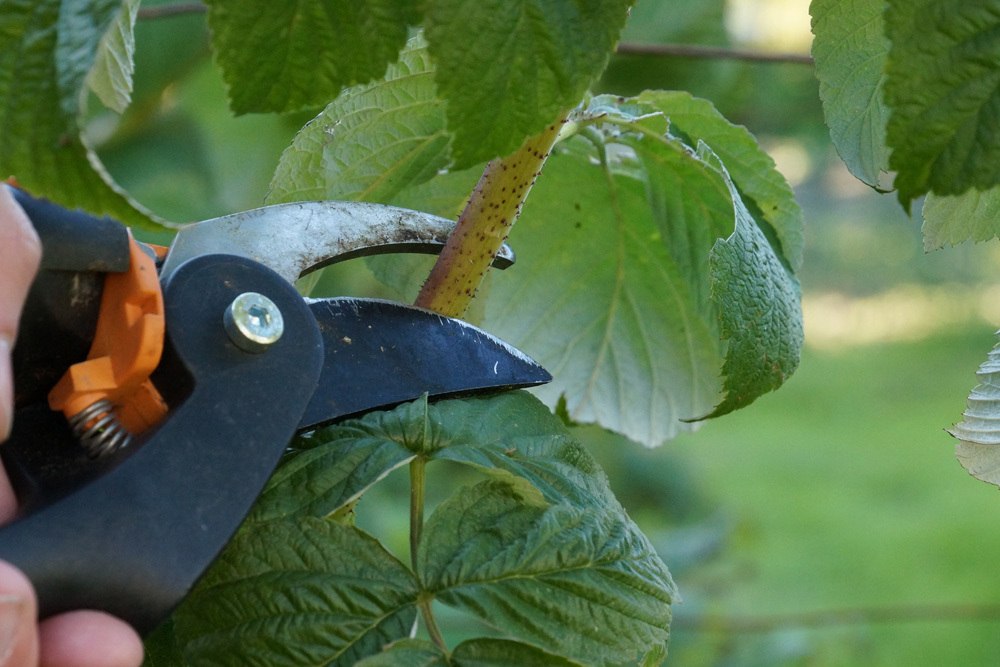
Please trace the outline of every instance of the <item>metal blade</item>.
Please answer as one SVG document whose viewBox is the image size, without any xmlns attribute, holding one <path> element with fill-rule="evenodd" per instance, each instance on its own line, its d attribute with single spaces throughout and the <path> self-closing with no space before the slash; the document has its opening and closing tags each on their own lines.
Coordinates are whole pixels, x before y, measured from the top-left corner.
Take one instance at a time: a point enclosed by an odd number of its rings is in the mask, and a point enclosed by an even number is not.
<svg viewBox="0 0 1000 667">
<path fill-rule="evenodd" d="M 218 253 L 243 256 L 269 267 L 290 282 L 311 271 L 335 262 L 365 255 L 401 252 L 438 254 L 455 222 L 429 214 L 391 206 L 362 202 L 324 202 L 291 203 L 264 207 L 192 224 L 182 229 L 175 238 L 160 273 L 162 282 L 181 264 L 196 256 Z M 505 268 L 513 263 L 514 255 L 505 244 L 493 264 L 498 268 Z"/>
<path fill-rule="evenodd" d="M 433 397 L 539 385 L 551 381 L 549 373 L 527 356 L 493 336 L 469 324 L 428 311 L 391 302 L 369 299 L 338 298 L 310 301 L 310 307 L 319 324 L 325 347 L 324 367 L 316 390 L 299 425 L 300 430 L 312 428 L 342 417 L 415 399 L 426 393 Z"/>
</svg>

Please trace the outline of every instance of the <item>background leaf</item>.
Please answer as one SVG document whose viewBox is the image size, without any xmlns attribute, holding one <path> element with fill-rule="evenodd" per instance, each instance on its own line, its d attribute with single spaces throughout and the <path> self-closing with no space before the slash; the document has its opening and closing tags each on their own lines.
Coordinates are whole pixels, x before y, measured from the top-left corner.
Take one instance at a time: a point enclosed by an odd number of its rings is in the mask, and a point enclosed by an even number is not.
<svg viewBox="0 0 1000 667">
<path fill-rule="evenodd" d="M 0 123 L 0 177 L 14 176 L 20 184 L 36 195 L 49 197 L 65 206 L 83 208 L 94 213 L 110 215 L 126 223 L 152 229 L 162 229 L 113 183 L 79 133 L 80 100 L 86 77 L 94 63 L 99 45 L 107 31 L 114 26 L 121 9 L 119 0 L 94 0 L 77 2 L 12 0 L 5 3 L 0 18 L 0 97 L 4 102 Z"/>
<path fill-rule="evenodd" d="M 267 199 L 269 203 L 321 199 L 387 202 L 403 188 L 425 182 L 450 163 L 450 135 L 445 128 L 445 103 L 438 96 L 433 80 L 434 73 L 424 41 L 416 37 L 401 54 L 399 62 L 389 66 L 384 77 L 377 82 L 345 90 L 301 130 L 283 154 L 276 170 Z"/>
<path fill-rule="evenodd" d="M 632 0 L 433 0 L 427 4 L 425 34 L 438 69 L 436 79 L 440 93 L 447 101 L 448 128 L 456 135 L 454 154 L 458 169 L 513 152 L 527 136 L 538 133 L 562 112 L 574 107 L 603 70 L 624 23 Z"/>
<path fill-rule="evenodd" d="M 418 21 L 417 3 L 413 0 L 365 0 L 357 2 L 329 2 L 322 0 L 299 0 L 295 2 L 270 2 L 266 0 L 209 0 L 209 19 L 217 61 L 229 86 L 231 107 L 235 113 L 270 111 L 289 111 L 325 105 L 345 86 L 366 82 L 383 74 L 388 64 L 395 61 L 406 40 L 408 26 Z"/>
<path fill-rule="evenodd" d="M 442 602 L 475 615 L 508 635 L 589 664 L 623 663 L 641 657 L 651 645 L 666 643 L 669 636 L 670 606 L 676 594 L 668 572 L 647 541 L 622 512 L 583 509 L 564 504 L 544 508 L 525 503 L 511 487 L 495 480 L 461 490 L 437 508 L 427 523 L 418 554 L 418 570 L 425 586 Z"/>
<path fill-rule="evenodd" d="M 814 38 L 812 49 L 826 124 L 838 153 L 850 172 L 857 178 L 876 189 L 880 189 L 882 174 L 889 170 L 889 150 L 886 144 L 886 127 L 890 111 L 883 101 L 884 70 L 890 44 L 884 33 L 883 24 L 884 0 L 813 0 L 810 5 Z"/>
<path fill-rule="evenodd" d="M 987 359 L 976 372 L 980 382 L 969 395 L 963 421 L 948 431 L 959 440 L 955 450 L 959 460 L 969 473 L 979 479 L 1000 486 L 1000 345 L 996 345 L 990 352 Z"/>
<path fill-rule="evenodd" d="M 947 245 L 955 245 L 969 240 L 978 242 L 990 240 L 1000 235 L 1000 185 L 986 190 L 971 190 L 959 195 L 937 195 L 933 193 L 928 194 L 922 206 L 924 250 L 929 251 L 939 249 Z"/>
<path fill-rule="evenodd" d="M 174 615 L 177 639 L 187 662 L 198 665 L 232 665 L 236 655 L 239 664 L 267 666 L 315 664 L 352 665 L 361 657 L 379 651 L 384 644 L 408 636 L 413 623 L 418 588 L 409 570 L 381 547 L 377 541 L 354 528 L 318 519 L 304 518 L 296 522 L 272 522 L 241 530 Z"/>
<path fill-rule="evenodd" d="M 96 60 L 87 77 L 87 84 L 107 107 L 119 113 L 123 112 L 130 102 L 134 67 L 134 35 L 133 31 L 140 0 L 124 0 L 117 18 L 105 33 L 99 44 Z"/>
<path fill-rule="evenodd" d="M 899 172 L 895 183 L 901 203 L 908 209 L 911 200 L 928 191 L 948 195 L 959 194 L 971 188 L 988 189 L 1000 183 L 1000 131 L 995 122 L 996 111 L 1000 106 L 1000 41 L 995 35 L 1000 26 L 1000 2 L 993 0 L 969 3 L 952 0 L 889 0 L 885 17 L 887 34 L 892 43 L 888 59 L 885 95 L 892 112 L 888 126 L 888 142 L 892 149 L 890 165 Z"/>
</svg>

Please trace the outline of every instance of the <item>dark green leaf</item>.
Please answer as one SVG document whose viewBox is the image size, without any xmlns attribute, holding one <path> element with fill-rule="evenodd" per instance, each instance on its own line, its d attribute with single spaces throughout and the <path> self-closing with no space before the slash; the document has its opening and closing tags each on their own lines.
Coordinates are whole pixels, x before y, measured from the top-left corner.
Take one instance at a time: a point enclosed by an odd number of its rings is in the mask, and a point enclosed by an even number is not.
<svg viewBox="0 0 1000 667">
<path fill-rule="evenodd" d="M 376 540 L 353 528 L 318 519 L 304 518 L 296 522 L 270 522 L 242 530 L 174 615 L 178 642 L 187 661 L 197 665 L 257 665 L 271 667 L 309 664 L 352 665 L 361 657 L 377 652 L 386 643 L 408 636 L 414 620 L 418 587 L 408 569 L 382 548 Z"/>
<path fill-rule="evenodd" d="M 0 99 L 4 100 L 3 114 L 0 118 L 0 177 L 14 176 L 22 185 L 37 195 L 46 196 L 66 206 L 83 208 L 95 213 L 105 213 L 129 224 L 159 229 L 108 177 L 94 154 L 79 135 L 78 119 L 85 80 L 93 65 L 102 39 L 115 25 L 122 8 L 119 0 L 96 0 L 73 2 L 54 0 L 9 0 L 0 10 Z"/>
<path fill-rule="evenodd" d="M 900 201 L 908 210 L 911 200 L 929 191 L 945 195 L 960 194 L 971 188 L 984 190 L 1000 184 L 1000 129 L 995 120 L 1000 110 L 1000 40 L 1000 0 L 965 2 L 961 0 L 889 0 L 885 17 L 887 34 L 892 44 L 889 54 L 885 90 L 886 100 L 892 110 L 888 126 L 888 143 L 892 150 L 890 165 L 899 172 L 895 182 Z"/>
<path fill-rule="evenodd" d="M 924 251 L 936 250 L 947 245 L 954 245 L 967 241 L 986 241 L 1000 236 L 1000 185 L 986 190 L 971 190 L 959 195 L 942 195 L 928 194 L 922 206 Z"/>
<path fill-rule="evenodd" d="M 814 38 L 812 49 L 825 118 L 833 143 L 848 169 L 856 177 L 874 188 L 880 188 L 881 175 L 889 170 L 889 150 L 886 144 L 886 126 L 890 112 L 883 99 L 886 60 L 890 42 L 884 35 L 882 15 L 885 9 L 885 0 L 812 0 L 810 8 Z"/>
<path fill-rule="evenodd" d="M 420 20 L 416 0 L 367 0 L 352 2 L 331 2 L 327 0 L 298 0 L 294 2 L 273 2 L 269 0 L 209 0 L 209 20 L 217 59 L 230 90 L 231 106 L 234 112 L 287 111 L 326 105 L 345 86 L 369 81 L 382 75 L 405 44 L 408 27 Z"/>
<path fill-rule="evenodd" d="M 452 662 L 457 667 L 507 667 L 515 665 L 519 667 L 570 667 L 579 666 L 583 663 L 570 660 L 550 653 L 531 645 L 510 640 L 490 638 L 479 638 L 465 641 L 456 647 L 452 654 Z"/>
<path fill-rule="evenodd" d="M 399 62 L 389 66 L 384 78 L 377 82 L 345 90 L 298 133 L 290 147 L 284 151 L 271 184 L 268 203 L 315 199 L 360 200 L 387 203 L 403 188 L 425 182 L 449 164 L 450 135 L 445 128 L 444 101 L 437 97 L 433 70 L 423 41 L 416 37 L 401 54 Z"/>
<path fill-rule="evenodd" d="M 620 509 L 594 507 L 585 509 L 565 504 L 541 507 L 528 503 L 509 486 L 496 480 L 462 490 L 440 505 L 428 521 L 418 553 L 418 571 L 425 585 L 441 602 L 467 611 L 515 638 L 591 665 L 636 661 L 653 646 L 666 643 L 669 637 L 670 607 L 676 593 L 668 571 L 645 538 Z"/>
<path fill-rule="evenodd" d="M 446 667 L 450 664 L 447 658 L 438 647 L 428 641 L 409 639 L 403 639 L 389 645 L 381 652 L 366 658 L 358 662 L 355 667 Z"/>
<path fill-rule="evenodd" d="M 448 127 L 455 135 L 454 155 L 460 169 L 514 151 L 527 136 L 538 133 L 561 113 L 575 106 L 602 70 L 623 26 L 631 0 L 433 0 L 428 3 L 425 32 L 437 69 L 437 83 L 441 94 L 448 102 Z"/>
<path fill-rule="evenodd" d="M 792 374 L 798 365 L 803 339 L 800 290 L 798 282 L 776 257 L 764 235 L 744 206 L 735 187 L 728 178 L 735 210 L 735 230 L 731 236 L 716 243 L 711 254 L 713 300 L 717 303 L 723 336 L 729 341 L 723 368 L 725 398 L 709 416 L 719 416 L 747 405 L 761 395 L 777 388 Z"/>
</svg>

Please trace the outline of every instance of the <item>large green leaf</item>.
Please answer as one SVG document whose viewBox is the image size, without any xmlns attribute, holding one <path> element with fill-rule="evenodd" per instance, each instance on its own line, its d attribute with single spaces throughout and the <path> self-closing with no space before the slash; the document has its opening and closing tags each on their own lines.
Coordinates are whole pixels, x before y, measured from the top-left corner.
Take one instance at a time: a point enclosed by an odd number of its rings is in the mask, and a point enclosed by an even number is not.
<svg viewBox="0 0 1000 667">
<path fill-rule="evenodd" d="M 387 202 L 403 188 L 427 181 L 450 162 L 450 135 L 445 128 L 445 104 L 437 95 L 432 67 L 423 41 L 416 37 L 402 53 L 399 62 L 389 66 L 384 78 L 377 82 L 345 90 L 298 133 L 290 147 L 284 151 L 272 181 L 268 199 L 269 203 L 316 199 L 355 200 Z"/>
<path fill-rule="evenodd" d="M 983 191 L 973 189 L 959 195 L 937 195 L 933 193 L 928 194 L 922 207 L 924 247 L 925 251 L 935 250 L 948 245 L 954 245 L 970 240 L 978 242 L 989 240 L 1000 236 L 1000 185 Z"/>
<path fill-rule="evenodd" d="M 352 665 L 362 657 L 379 651 L 383 645 L 408 636 L 414 621 L 418 588 L 411 572 L 370 537 L 356 529 L 331 522 L 307 517 L 294 522 L 272 522 L 241 530 L 174 616 L 177 641 L 188 663 L 196 665 L 257 665 L 261 667 L 296 666 L 307 664 Z"/>
<path fill-rule="evenodd" d="M 885 17 L 887 34 L 892 44 L 888 59 L 885 95 L 892 112 L 888 126 L 888 143 L 892 150 L 890 165 L 899 172 L 895 182 L 900 201 L 908 208 L 911 200 L 928 191 L 946 195 L 959 194 L 971 188 L 987 189 L 1000 184 L 1000 128 L 995 121 L 1000 103 L 1000 0 L 969 2 L 962 0 L 889 0 Z"/>
<path fill-rule="evenodd" d="M 575 106 L 595 79 L 601 74 L 634 0 L 432 0 L 427 3 L 425 30 L 431 54 L 437 65 L 437 83 L 442 96 L 448 100 L 448 127 L 456 136 L 454 155 L 460 168 L 513 152 L 528 135 L 535 134 L 554 121 L 559 113 Z"/>
<path fill-rule="evenodd" d="M 261 522 L 305 516 L 324 517 L 341 510 L 384 477 L 419 455 L 428 460 L 447 460 L 474 467 L 488 475 L 510 482 L 516 478 L 527 482 L 541 496 L 551 502 L 570 502 L 583 507 L 615 504 L 606 477 L 589 454 L 568 433 L 561 421 L 531 394 L 519 391 L 483 398 L 456 399 L 429 404 L 424 398 L 385 412 L 375 412 L 320 430 L 309 437 L 309 448 L 280 465 L 250 514 L 250 522 Z"/>
<path fill-rule="evenodd" d="M 645 538 L 621 511 L 559 504 L 544 508 L 528 502 L 509 486 L 496 480 L 462 490 L 440 505 L 428 521 L 418 553 L 417 569 L 425 587 L 444 603 L 472 613 L 509 636 L 591 665 L 618 664 L 637 660 L 653 646 L 668 643 L 671 604 L 677 594 L 667 570 Z"/>
<path fill-rule="evenodd" d="M 681 419 L 707 414 L 718 396 L 722 351 L 708 298 L 708 252 L 714 237 L 703 213 L 706 208 L 724 209 L 725 192 L 710 180 L 695 180 L 708 176 L 695 156 L 675 151 L 670 167 L 654 176 L 672 196 L 668 202 L 653 202 L 643 180 L 598 160 L 583 139 L 573 139 L 551 156 L 510 238 L 519 255 L 518 265 L 493 281 L 484 326 L 533 356 L 553 374 L 554 381 L 537 392 L 551 406 L 564 397 L 569 415 L 577 421 L 595 422 L 653 447 L 678 433 Z M 682 255 L 690 251 L 691 262 L 678 260 L 672 253 Z M 701 273 L 685 271 L 693 262 Z M 661 222 L 676 231 L 666 234 Z M 692 242 L 680 243 L 689 234 Z"/>
<path fill-rule="evenodd" d="M 122 8 L 120 0 L 94 0 L 74 2 L 55 0 L 9 0 L 0 5 L 0 99 L 4 100 L 0 117 L 0 177 L 14 176 L 23 186 L 36 194 L 49 197 L 64 205 L 110 215 L 130 224 L 158 228 L 110 179 L 94 154 L 79 135 L 78 119 L 83 89 L 105 35 L 116 28 Z"/>
<path fill-rule="evenodd" d="M 554 373 L 555 381 L 539 392 L 552 405 L 562 396 L 572 419 L 594 422 L 652 446 L 676 434 L 682 420 L 723 413 L 746 404 L 782 382 L 796 365 L 801 344 L 801 319 L 797 282 L 784 265 L 795 266 L 801 253 L 801 218 L 787 185 L 745 131 L 730 125 L 708 106 L 685 95 L 651 94 L 626 101 L 597 98 L 578 121 L 611 125 L 598 139 L 608 146 L 596 155 L 583 140 L 574 139 L 551 157 L 510 239 L 520 256 L 518 268 L 494 280 L 484 325 L 536 357 Z M 725 148 L 724 169 L 709 150 L 694 150 L 708 141 Z M 724 173 L 732 165 L 734 173 L 735 188 Z M 756 219 L 743 202 L 750 202 Z"/>
<path fill-rule="evenodd" d="M 990 351 L 987 359 L 980 367 L 977 372 L 979 383 L 969 395 L 963 421 L 953 427 L 949 432 L 959 440 L 955 450 L 959 460 L 969 473 L 981 480 L 1000 486 L 1000 343 Z"/>
<path fill-rule="evenodd" d="M 833 143 L 848 169 L 854 176 L 876 189 L 881 187 L 882 173 L 889 171 L 889 150 L 886 144 L 886 126 L 890 112 L 883 99 L 884 71 L 889 45 L 883 29 L 884 0 L 811 0 L 810 9 L 814 39 L 812 49 L 825 118 Z"/>
<path fill-rule="evenodd" d="M 293 2 L 273 2 L 269 0 L 209 0 L 209 20 L 217 59 L 230 90 L 230 101 L 233 112 L 289 111 L 326 105 L 345 86 L 369 81 L 382 75 L 405 44 L 408 27 L 419 20 L 416 0 L 368 0 L 349 2 L 322 0 L 297 0 Z"/>
</svg>

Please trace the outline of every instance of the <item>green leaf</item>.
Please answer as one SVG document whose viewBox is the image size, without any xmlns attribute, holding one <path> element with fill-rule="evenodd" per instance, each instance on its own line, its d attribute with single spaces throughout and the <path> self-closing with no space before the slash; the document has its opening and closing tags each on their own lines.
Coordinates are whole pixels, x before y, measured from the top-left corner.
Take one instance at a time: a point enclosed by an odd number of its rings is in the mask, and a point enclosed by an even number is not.
<svg viewBox="0 0 1000 667">
<path fill-rule="evenodd" d="M 134 37 L 133 30 L 140 0 L 125 0 L 116 20 L 104 35 L 100 42 L 96 60 L 87 77 L 87 84 L 107 107 L 119 113 L 123 112 L 130 102 L 134 67 Z"/>
<path fill-rule="evenodd" d="M 942 195 L 928 194 L 922 206 L 924 251 L 936 250 L 948 245 L 954 245 L 970 240 L 978 242 L 989 240 L 1000 236 L 1000 185 L 984 191 L 971 190 L 959 195 Z"/>
<path fill-rule="evenodd" d="M 408 569 L 380 546 L 377 541 L 354 528 L 318 519 L 304 518 L 296 522 L 271 522 L 240 531 L 174 616 L 177 640 L 188 663 L 200 665 L 231 665 L 239 655 L 238 664 L 273 667 L 309 664 L 352 665 L 361 657 L 377 652 L 386 643 L 408 636 L 414 621 L 418 586 Z"/>
<path fill-rule="evenodd" d="M 582 664 L 546 652 L 531 645 L 504 639 L 480 638 L 465 641 L 456 647 L 449 659 L 432 643 L 420 640 L 402 640 L 389 645 L 383 652 L 360 661 L 356 667 L 395 667 L 402 665 L 409 667 L 444 667 L 448 665 L 456 667 L 509 667 L 513 665 L 520 667 L 574 667 Z"/>
<path fill-rule="evenodd" d="M 494 279 L 483 326 L 531 355 L 552 373 L 555 380 L 536 392 L 551 407 L 564 397 L 569 416 L 579 422 L 594 422 L 652 447 L 677 434 L 682 425 L 678 420 L 707 414 L 718 396 L 722 350 L 708 297 L 708 251 L 718 234 L 706 219 L 705 207 L 725 210 L 727 194 L 695 156 L 678 149 L 655 177 L 659 192 L 672 194 L 668 202 L 650 196 L 641 166 L 626 155 L 618 162 L 600 162 L 583 138 L 574 138 L 557 148 L 537 182 L 510 239 L 519 256 L 517 267 Z"/>
<path fill-rule="evenodd" d="M 697 148 L 699 141 L 707 144 L 723 163 L 743 202 L 751 209 L 757 224 L 775 236 L 774 251 L 794 270 L 801 268 L 804 244 L 802 213 L 786 180 L 777 170 L 774 162 L 745 127 L 734 125 L 724 118 L 709 101 L 697 98 L 683 92 L 647 91 L 634 98 L 641 111 L 657 110 L 669 120 L 669 132 L 693 148 Z"/>
<path fill-rule="evenodd" d="M 955 448 L 958 459 L 970 474 L 979 479 L 1000 487 L 1000 343 L 989 352 L 987 360 L 981 365 L 977 372 L 979 383 L 969 395 L 963 421 L 948 431 L 960 441 Z"/>
<path fill-rule="evenodd" d="M 415 37 L 401 54 L 399 62 L 389 66 L 384 78 L 377 82 L 345 90 L 297 134 L 290 147 L 284 151 L 272 181 L 268 199 L 269 203 L 320 199 L 372 201 L 386 203 L 403 188 L 427 181 L 450 162 L 450 134 L 446 131 L 444 101 L 437 96 L 433 69 L 423 40 Z"/>
<path fill-rule="evenodd" d="M 358 662 L 355 667 L 397 667 L 403 665 L 407 667 L 446 667 L 451 664 L 448 659 L 437 646 L 427 641 L 411 639 L 403 639 L 389 645 L 380 653 L 368 657 Z"/>
<path fill-rule="evenodd" d="M 310 447 L 279 466 L 249 516 L 251 523 L 301 516 L 325 517 L 347 506 L 386 475 L 420 455 L 429 460 L 447 460 L 466 465 L 511 484 L 526 483 L 521 492 L 539 506 L 547 502 L 570 502 L 582 507 L 610 504 L 616 505 L 605 475 L 590 455 L 571 437 L 560 420 L 528 392 L 515 391 L 484 397 L 444 400 L 429 405 L 424 398 L 387 411 L 374 412 L 321 430 L 310 436 Z"/>
<path fill-rule="evenodd" d="M 717 304 L 724 337 L 729 341 L 723 368 L 725 398 L 708 417 L 716 417 L 747 405 L 761 395 L 777 388 L 793 373 L 798 364 L 804 337 L 801 315 L 801 296 L 798 282 L 777 259 L 764 235 L 744 206 L 735 188 L 720 163 L 719 167 L 729 184 L 735 209 L 735 230 L 730 237 L 715 243 L 711 255 L 713 301 Z"/>
<path fill-rule="evenodd" d="M 94 154 L 79 135 L 80 102 L 85 81 L 95 61 L 99 47 L 106 33 L 115 26 L 121 9 L 119 0 L 96 0 L 73 2 L 54 0 L 10 0 L 0 11 L 0 99 L 4 100 L 3 113 L 0 117 L 0 177 L 14 176 L 22 186 L 37 195 L 46 196 L 66 206 L 83 208 L 98 214 L 107 214 L 129 224 L 162 231 L 162 225 L 157 224 L 113 183 Z"/>
<path fill-rule="evenodd" d="M 603 70 L 626 19 L 631 0 L 433 0 L 428 3 L 424 30 L 437 66 L 437 87 L 448 103 L 448 127 L 455 135 L 454 156 L 460 169 L 514 151 L 526 137 L 538 133 L 561 113 L 574 107 Z"/>
<path fill-rule="evenodd" d="M 420 19 L 417 0 L 367 0 L 352 2 L 332 2 L 328 0 L 299 0 L 295 2 L 272 2 L 268 0 L 208 0 L 210 24 L 217 61 L 229 86 L 231 107 L 235 113 L 274 111 L 284 112 L 326 105 L 345 86 L 369 81 L 382 75 L 405 44 L 408 27 Z"/>
<path fill-rule="evenodd" d="M 889 150 L 886 144 L 886 127 L 890 111 L 884 102 L 885 65 L 890 45 L 883 29 L 884 0 L 812 0 L 810 8 L 814 38 L 812 49 L 826 123 L 835 147 L 850 172 L 857 178 L 876 189 L 881 189 L 881 175 L 889 170 Z"/>
<path fill-rule="evenodd" d="M 960 194 L 971 188 L 984 190 L 1000 184 L 1000 130 L 995 121 L 1000 102 L 1000 41 L 996 36 L 1000 25 L 1000 1 L 965 2 L 958 0 L 889 0 L 885 17 L 887 35 L 892 43 L 888 59 L 885 95 L 892 112 L 888 125 L 888 143 L 892 150 L 890 165 L 899 172 L 895 183 L 901 203 L 908 209 L 911 200 L 929 191 L 946 195 Z"/>
<path fill-rule="evenodd" d="M 532 645 L 510 640 L 491 638 L 481 638 L 468 640 L 458 645 L 452 653 L 452 663 L 458 667 L 507 667 L 514 665 L 521 667 L 570 667 L 579 666 L 583 664 L 560 656 L 554 655 Z"/>
<path fill-rule="evenodd" d="M 472 614 L 517 639 L 589 664 L 611 664 L 637 660 L 655 645 L 668 643 L 671 605 L 676 592 L 668 571 L 649 543 L 620 509 L 581 508 L 562 503 L 545 508 L 526 503 L 511 487 L 495 480 L 462 490 L 440 505 L 428 520 L 418 553 L 417 569 L 424 584 L 442 602 Z"/>
</svg>

